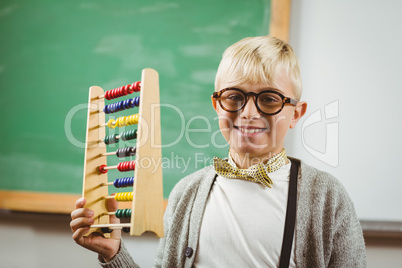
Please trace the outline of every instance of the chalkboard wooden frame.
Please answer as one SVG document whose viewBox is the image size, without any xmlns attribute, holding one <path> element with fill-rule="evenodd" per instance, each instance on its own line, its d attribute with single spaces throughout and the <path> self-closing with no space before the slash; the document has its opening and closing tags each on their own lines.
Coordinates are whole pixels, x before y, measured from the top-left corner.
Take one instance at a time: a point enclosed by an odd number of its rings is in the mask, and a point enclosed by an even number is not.
<svg viewBox="0 0 402 268">
<path fill-rule="evenodd" d="M 70 214 L 75 207 L 75 201 L 82 196 L 78 194 L 65 194 L 57 193 L 37 192 L 0 190 L 0 209 L 5 210 L 23 211 L 34 212 L 51 213 Z M 278 37 L 288 42 L 289 30 L 290 9 L 291 5 L 290 0 L 271 0 L 271 14 L 269 30 L 270 34 Z M 165 199 L 164 206 L 165 208 L 167 203 Z"/>
</svg>

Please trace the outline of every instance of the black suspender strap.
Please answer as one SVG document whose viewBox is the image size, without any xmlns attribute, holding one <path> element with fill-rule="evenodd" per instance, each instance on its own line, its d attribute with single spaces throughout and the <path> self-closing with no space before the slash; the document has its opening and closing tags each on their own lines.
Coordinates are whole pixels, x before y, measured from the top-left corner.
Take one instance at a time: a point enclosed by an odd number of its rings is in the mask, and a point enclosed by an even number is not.
<svg viewBox="0 0 402 268">
<path fill-rule="evenodd" d="M 293 241 L 295 225 L 297 204 L 297 190 L 298 172 L 300 164 L 300 160 L 291 158 L 288 159 L 291 161 L 290 179 L 289 184 L 288 199 L 286 215 L 284 233 L 282 246 L 280 259 L 280 263 L 279 268 L 288 268 L 289 266 L 290 259 Z"/>
</svg>

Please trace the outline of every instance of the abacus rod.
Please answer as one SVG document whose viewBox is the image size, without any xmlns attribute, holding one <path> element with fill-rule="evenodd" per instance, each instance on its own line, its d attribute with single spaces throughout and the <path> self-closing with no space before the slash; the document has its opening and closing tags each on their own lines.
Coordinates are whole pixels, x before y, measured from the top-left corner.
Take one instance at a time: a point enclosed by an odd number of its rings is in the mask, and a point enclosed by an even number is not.
<svg viewBox="0 0 402 268">
<path fill-rule="evenodd" d="M 104 170 L 115 169 L 119 168 L 118 167 L 117 165 L 115 166 L 109 166 L 103 167 Z"/>
<path fill-rule="evenodd" d="M 115 212 L 104 212 L 100 215 L 116 215 L 117 212 L 118 214 L 118 211 L 113 211 Z M 131 212 L 131 209 L 130 210 Z"/>
<path fill-rule="evenodd" d="M 133 201 L 133 192 L 129 191 L 131 192 L 119 193 L 117 193 L 113 195 L 102 196 L 101 198 L 106 199 L 116 199 L 116 201 L 122 202 L 126 202 Z"/>
<path fill-rule="evenodd" d="M 103 213 L 101 214 L 103 215 L 115 215 L 115 212 L 105 212 Z"/>
<path fill-rule="evenodd" d="M 135 170 L 135 161 L 128 161 L 126 162 L 122 162 L 115 166 L 110 166 L 102 165 L 98 167 L 99 171 L 99 172 L 104 173 L 108 173 L 106 172 L 110 169 L 117 169 L 121 172 L 133 170 Z"/>
<path fill-rule="evenodd" d="M 98 126 L 103 127 L 104 127 L 108 125 L 108 123 L 103 123 L 105 124 L 101 124 Z M 113 126 L 115 123 L 112 123 Z"/>
<path fill-rule="evenodd" d="M 104 196 L 101 198 L 106 199 L 115 199 L 115 196 Z M 133 200 L 131 199 L 127 200 L 117 200 L 115 201 L 124 202 L 130 202 Z"/>
<path fill-rule="evenodd" d="M 113 113 L 121 111 L 132 108 L 137 107 L 139 106 L 137 105 L 135 105 L 136 100 L 136 98 L 140 98 L 139 97 L 135 97 L 135 98 L 128 99 L 124 101 L 116 102 L 115 104 L 129 101 L 129 103 L 130 105 L 134 105 L 135 106 L 125 106 L 124 108 L 115 110 L 115 111 L 109 113 Z M 105 112 L 105 108 L 108 107 L 110 107 L 111 104 L 107 105 L 105 105 L 105 107 L 101 109 L 97 110 L 97 112 L 102 112 L 108 114 L 108 112 Z"/>
<path fill-rule="evenodd" d="M 100 155 L 104 156 L 119 155 L 117 154 L 119 150 L 114 151 L 116 152 L 111 152 L 103 153 Z M 129 152 L 131 153 L 135 153 L 136 151 L 136 149 L 134 148 L 127 147 L 123 149 L 129 148 L 130 149 Z M 130 156 L 132 155 L 128 155 L 126 156 Z"/>
<path fill-rule="evenodd" d="M 101 99 L 105 97 L 105 95 L 102 95 L 98 96 L 98 99 Z M 140 89 L 142 87 L 142 83 L 140 81 L 139 85 Z"/>
<path fill-rule="evenodd" d="M 115 199 L 115 195 L 110 195 L 106 196 L 101 197 L 104 199 Z M 129 201 L 133 201 L 131 200 L 119 200 L 122 202 Z M 132 192 L 128 192 L 126 193 L 130 193 Z M 118 199 L 117 201 L 119 201 Z"/>
<path fill-rule="evenodd" d="M 117 134 L 116 139 L 119 140 L 121 136 L 119 134 L 118 136 Z M 102 139 L 100 140 L 99 141 L 99 142 L 103 142 L 105 140 Z"/>
<path fill-rule="evenodd" d="M 101 155 L 103 156 L 107 156 L 114 155 L 117 153 L 115 152 L 110 152 L 106 153 L 102 153 Z"/>
<path fill-rule="evenodd" d="M 119 224 L 97 224 L 89 226 L 92 228 L 118 228 L 131 227 L 131 224 L 129 223 L 121 223 Z"/>
<path fill-rule="evenodd" d="M 112 185 L 115 183 L 113 182 L 109 182 L 107 183 L 102 183 L 101 186 L 107 186 Z"/>
<path fill-rule="evenodd" d="M 130 211 L 131 214 L 131 209 L 118 209 L 118 210 L 114 211 L 106 211 L 101 214 L 101 216 L 104 215 L 115 215 L 119 213 L 119 210 L 121 211 L 128 211 L 126 210 Z"/>
</svg>

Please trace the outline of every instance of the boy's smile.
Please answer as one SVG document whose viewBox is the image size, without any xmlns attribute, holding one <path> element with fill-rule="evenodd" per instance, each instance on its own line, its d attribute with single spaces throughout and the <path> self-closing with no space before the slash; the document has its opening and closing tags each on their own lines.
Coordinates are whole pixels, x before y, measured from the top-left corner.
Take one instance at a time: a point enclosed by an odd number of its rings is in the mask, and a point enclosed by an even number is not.
<svg viewBox="0 0 402 268">
<path fill-rule="evenodd" d="M 241 135 L 242 135 L 251 137 L 255 135 L 259 134 L 265 131 L 267 131 L 267 128 L 263 128 L 248 126 L 235 126 L 233 127 L 241 133 Z"/>
<path fill-rule="evenodd" d="M 233 159 L 240 168 L 248 168 L 253 163 L 265 162 L 275 154 L 279 153 L 283 147 L 286 134 L 289 128 L 293 128 L 304 113 L 306 108 L 306 103 L 300 102 L 295 106 L 285 105 L 279 113 L 274 115 L 265 115 L 258 110 L 255 104 L 255 97 L 249 97 L 243 109 L 237 112 L 229 112 L 224 110 L 216 100 L 212 98 L 213 106 L 219 117 L 219 126 L 222 134 L 230 146 L 230 152 Z M 277 86 L 258 83 L 246 83 L 238 85 L 229 84 L 225 82 L 221 83 L 221 88 L 235 87 L 247 93 L 250 92 L 258 93 L 273 87 L 277 88 L 280 93 L 287 97 L 294 98 L 292 87 L 290 80 L 287 76 L 282 74 L 276 78 Z"/>
</svg>

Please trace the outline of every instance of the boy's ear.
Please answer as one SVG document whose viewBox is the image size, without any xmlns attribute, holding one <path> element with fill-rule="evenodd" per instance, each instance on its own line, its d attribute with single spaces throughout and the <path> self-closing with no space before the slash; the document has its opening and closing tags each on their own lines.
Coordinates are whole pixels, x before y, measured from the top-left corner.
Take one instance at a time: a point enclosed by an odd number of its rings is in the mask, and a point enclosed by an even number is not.
<svg viewBox="0 0 402 268">
<path fill-rule="evenodd" d="M 290 124 L 290 128 L 294 128 L 295 127 L 297 123 L 306 112 L 307 108 L 307 103 L 305 102 L 298 102 L 295 108 L 293 119 L 292 119 Z"/>
<path fill-rule="evenodd" d="M 215 111 L 217 112 L 217 103 L 215 98 L 213 98 L 212 94 L 211 97 L 212 105 Z"/>
</svg>

